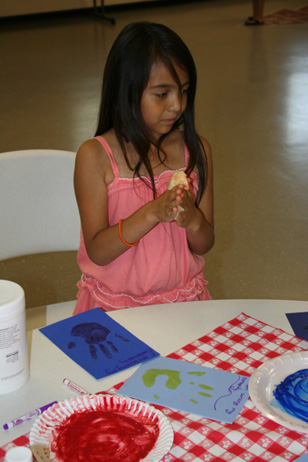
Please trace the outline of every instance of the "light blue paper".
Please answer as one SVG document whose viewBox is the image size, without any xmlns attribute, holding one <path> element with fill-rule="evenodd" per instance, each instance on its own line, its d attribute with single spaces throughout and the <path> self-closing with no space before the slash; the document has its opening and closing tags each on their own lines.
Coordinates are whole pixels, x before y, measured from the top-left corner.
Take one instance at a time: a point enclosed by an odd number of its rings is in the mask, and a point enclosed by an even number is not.
<svg viewBox="0 0 308 462">
<path fill-rule="evenodd" d="M 244 376 L 206 367 L 200 366 L 181 360 L 159 357 L 140 366 L 137 370 L 124 384 L 119 390 L 119 394 L 137 399 L 205 417 L 211 419 L 228 423 L 232 423 L 249 397 L 248 386 L 249 378 Z"/>
<path fill-rule="evenodd" d="M 308 462 L 308 453 L 305 453 L 304 455 L 296 459 L 295 459 L 294 458 L 294 462 L 296 461 L 295 460 L 297 461 L 296 462 Z"/>
<path fill-rule="evenodd" d="M 154 358 L 160 354 L 140 340 L 100 309 L 98 308 L 71 317 L 40 329 L 41 332 L 47 337 L 75 362 L 97 379 L 100 379 Z"/>
</svg>

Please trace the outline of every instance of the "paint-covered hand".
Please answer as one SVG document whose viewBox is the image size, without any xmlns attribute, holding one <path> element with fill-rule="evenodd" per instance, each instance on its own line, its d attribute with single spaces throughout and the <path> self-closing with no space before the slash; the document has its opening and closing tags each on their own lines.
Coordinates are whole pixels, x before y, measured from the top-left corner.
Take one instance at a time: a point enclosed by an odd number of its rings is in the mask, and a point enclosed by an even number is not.
<svg viewBox="0 0 308 462">
<path fill-rule="evenodd" d="M 178 212 L 175 217 L 177 223 L 179 227 L 188 228 L 193 225 L 194 220 L 197 214 L 197 209 L 194 202 L 193 196 L 191 192 L 183 189 L 183 196 L 178 208 Z"/>
<path fill-rule="evenodd" d="M 155 218 L 156 222 L 173 222 L 178 212 L 178 205 L 181 205 L 184 196 L 183 189 L 183 184 L 170 190 L 167 189 L 164 193 L 154 200 L 149 203 L 149 207 L 151 207 L 151 212 Z"/>
</svg>

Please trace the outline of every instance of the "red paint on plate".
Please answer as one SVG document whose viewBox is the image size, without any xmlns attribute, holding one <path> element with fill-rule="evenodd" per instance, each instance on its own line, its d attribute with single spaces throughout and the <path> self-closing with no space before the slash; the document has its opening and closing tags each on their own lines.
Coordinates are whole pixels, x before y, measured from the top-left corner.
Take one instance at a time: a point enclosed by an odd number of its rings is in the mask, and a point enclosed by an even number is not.
<svg viewBox="0 0 308 462">
<path fill-rule="evenodd" d="M 154 446 L 159 434 L 159 423 L 157 418 L 153 420 L 142 415 L 132 416 L 124 412 L 112 412 L 101 410 L 84 410 L 86 411 L 74 413 L 53 430 L 53 440 L 51 443 L 51 459 L 63 462 L 137 462 L 144 458 L 151 451 Z"/>
</svg>

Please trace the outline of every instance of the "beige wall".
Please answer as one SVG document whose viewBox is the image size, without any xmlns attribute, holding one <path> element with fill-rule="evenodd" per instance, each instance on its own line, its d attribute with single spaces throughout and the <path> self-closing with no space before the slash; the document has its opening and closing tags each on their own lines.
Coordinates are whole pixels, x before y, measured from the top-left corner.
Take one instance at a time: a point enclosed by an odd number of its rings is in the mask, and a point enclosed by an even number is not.
<svg viewBox="0 0 308 462">
<path fill-rule="evenodd" d="M 23 0 L 0 0 L 0 17 L 3 17 L 47 12 L 56 11 L 62 11 L 72 9 L 76 9 L 87 8 L 93 6 L 93 0 Z M 118 4 L 124 4 L 131 3 L 132 0 L 105 0 L 105 6 L 110 6 Z M 133 2 L 139 2 L 144 0 L 133 0 Z M 97 5 L 100 6 L 100 0 L 97 0 Z M 145 0 L 147 1 L 160 1 L 158 0 Z"/>
</svg>

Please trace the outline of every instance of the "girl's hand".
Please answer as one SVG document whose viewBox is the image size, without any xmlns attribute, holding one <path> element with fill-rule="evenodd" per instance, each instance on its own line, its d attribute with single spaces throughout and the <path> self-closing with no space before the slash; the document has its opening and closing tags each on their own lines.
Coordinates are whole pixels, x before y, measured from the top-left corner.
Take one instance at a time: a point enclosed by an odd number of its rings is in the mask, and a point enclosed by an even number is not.
<svg viewBox="0 0 308 462">
<path fill-rule="evenodd" d="M 211 148 L 207 140 L 200 136 L 200 139 L 204 148 L 204 155 L 206 156 L 208 167 L 205 173 L 207 177 L 207 183 L 198 206 L 195 206 L 192 192 L 184 190 L 183 194 L 183 198 L 180 204 L 184 210 L 179 213 L 176 220 L 177 225 L 186 229 L 186 232 L 188 244 L 191 251 L 198 255 L 203 255 L 211 249 L 214 243 L 214 221 L 213 208 L 214 204 L 213 197 L 213 170 Z"/>
<path fill-rule="evenodd" d="M 193 196 L 191 192 L 183 189 L 183 197 L 178 212 L 175 217 L 175 219 L 178 225 L 179 226 L 187 229 L 194 226 L 194 222 L 198 217 L 198 212 L 194 202 Z"/>
<path fill-rule="evenodd" d="M 178 212 L 178 205 L 182 203 L 184 196 L 183 190 L 183 186 L 182 185 L 175 187 L 171 190 L 167 190 L 160 196 L 154 200 L 150 202 L 151 211 L 157 222 L 170 222 L 174 220 Z"/>
</svg>

